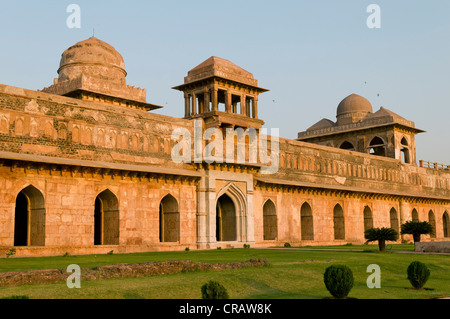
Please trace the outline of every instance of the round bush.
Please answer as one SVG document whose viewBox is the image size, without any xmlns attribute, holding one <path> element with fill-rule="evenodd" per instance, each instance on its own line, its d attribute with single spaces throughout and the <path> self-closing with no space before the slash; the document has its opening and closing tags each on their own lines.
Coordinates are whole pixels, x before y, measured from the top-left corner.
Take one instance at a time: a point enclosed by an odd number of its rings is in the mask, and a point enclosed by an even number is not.
<svg viewBox="0 0 450 319">
<path fill-rule="evenodd" d="M 407 271 L 408 279 L 413 287 L 416 289 L 421 289 L 425 285 L 428 280 L 430 276 L 430 271 L 425 264 L 422 263 L 417 261 L 414 261 L 408 266 Z"/>
<path fill-rule="evenodd" d="M 350 268 L 345 265 L 332 265 L 325 270 L 324 277 L 324 282 L 327 289 L 333 297 L 341 299 L 347 297 L 353 286 L 354 279 L 353 278 L 353 274 Z"/>
<path fill-rule="evenodd" d="M 226 288 L 219 283 L 215 281 L 209 281 L 209 282 L 205 284 L 201 287 L 202 299 L 228 299 L 229 297 Z"/>
</svg>

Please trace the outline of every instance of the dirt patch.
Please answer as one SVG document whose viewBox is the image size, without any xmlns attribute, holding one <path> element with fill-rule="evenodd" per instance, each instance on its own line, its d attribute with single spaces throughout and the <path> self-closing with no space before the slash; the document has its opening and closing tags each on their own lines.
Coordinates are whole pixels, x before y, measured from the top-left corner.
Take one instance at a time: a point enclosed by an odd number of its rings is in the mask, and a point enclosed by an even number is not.
<svg viewBox="0 0 450 319">
<path fill-rule="evenodd" d="M 260 267 L 269 265 L 268 261 L 264 259 L 252 259 L 244 262 L 220 263 L 199 263 L 188 260 L 180 261 L 167 261 L 144 263 L 128 264 L 108 265 L 91 268 L 81 268 L 81 280 L 98 280 L 111 278 L 134 277 L 140 277 L 198 271 L 212 271 L 234 269 L 238 269 L 246 267 Z M 49 270 L 37 270 L 0 273 L 0 287 L 17 286 L 31 284 L 45 284 L 65 282 L 72 273 L 68 273 L 65 269 L 51 269 Z"/>
</svg>

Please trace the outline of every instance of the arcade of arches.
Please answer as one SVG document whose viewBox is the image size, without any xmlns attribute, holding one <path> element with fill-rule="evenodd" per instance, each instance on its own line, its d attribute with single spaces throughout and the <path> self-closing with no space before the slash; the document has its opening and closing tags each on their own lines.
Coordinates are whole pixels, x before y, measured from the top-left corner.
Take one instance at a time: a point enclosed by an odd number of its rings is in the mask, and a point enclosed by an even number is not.
<svg viewBox="0 0 450 319">
<path fill-rule="evenodd" d="M 38 189 L 31 185 L 19 192 L 16 198 L 14 228 L 14 246 L 45 246 L 46 210 L 45 198 Z M 107 189 L 96 196 L 92 215 L 94 227 L 93 244 L 98 246 L 105 245 L 119 245 L 120 231 L 120 204 L 116 195 L 111 190 Z M 244 221 L 243 216 L 235 197 L 232 192 L 225 192 L 217 199 L 215 223 L 216 242 L 234 242 L 238 240 L 242 231 L 240 224 Z M 179 243 L 181 230 L 180 221 L 180 210 L 178 200 L 169 193 L 159 201 L 159 241 L 169 243 Z M 273 241 L 279 239 L 279 217 L 281 213 L 272 199 L 267 199 L 262 206 L 262 241 Z M 314 225 L 315 213 L 310 203 L 304 202 L 299 209 L 299 215 L 300 227 L 298 231 L 302 241 L 313 241 L 317 230 Z M 334 240 L 349 240 L 346 231 L 346 225 L 350 218 L 341 204 L 336 204 L 330 213 L 332 214 Z M 374 227 L 374 214 L 370 206 L 364 206 L 361 212 L 361 219 L 364 225 L 364 230 Z M 396 208 L 391 207 L 388 213 L 389 226 L 399 232 L 400 226 L 400 218 Z M 444 211 L 440 219 L 442 237 L 449 238 L 450 221 L 448 212 Z M 433 210 L 428 210 L 425 219 L 431 223 L 436 231 L 429 238 L 436 238 L 437 220 Z M 416 221 L 421 220 L 417 209 L 413 208 L 410 213 L 410 219 Z"/>
</svg>

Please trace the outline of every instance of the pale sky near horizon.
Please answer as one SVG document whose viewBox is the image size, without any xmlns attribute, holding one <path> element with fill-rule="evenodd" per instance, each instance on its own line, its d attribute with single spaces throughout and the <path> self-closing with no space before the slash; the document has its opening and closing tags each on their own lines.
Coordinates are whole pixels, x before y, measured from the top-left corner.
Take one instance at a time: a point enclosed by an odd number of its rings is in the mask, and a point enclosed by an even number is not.
<svg viewBox="0 0 450 319">
<path fill-rule="evenodd" d="M 73 0 L 67 1 L 46 0 L 40 1 L 0 0 L 0 83 L 35 90 L 51 85 L 57 74 L 61 53 L 70 46 L 91 36 L 94 28 L 96 37 L 114 46 L 124 57 L 127 73 L 127 84 L 147 89 L 147 101 L 165 107 L 157 113 L 178 117 L 184 116 L 184 102 L 182 93 L 171 88 L 182 83 L 187 72 L 211 56 L 216 56 L 227 59 L 252 73 L 261 86 L 271 91 L 260 96 L 259 115 L 269 128 L 279 128 L 281 137 L 295 139 L 298 132 L 303 131 L 324 117 L 335 121 L 337 104 L 352 92 L 364 96 L 372 103 L 374 112 L 383 106 L 411 121 L 427 132 L 416 136 L 417 158 L 450 165 L 449 127 L 450 111 L 450 1 L 446 0 L 355 0 L 287 1 L 242 0 L 140 1 Z M 69 4 L 78 4 L 81 9 L 81 29 L 69 29 L 66 24 L 67 14 L 66 9 Z M 369 29 L 365 23 L 370 14 L 366 10 L 370 4 L 378 4 L 381 9 L 381 29 Z"/>
</svg>

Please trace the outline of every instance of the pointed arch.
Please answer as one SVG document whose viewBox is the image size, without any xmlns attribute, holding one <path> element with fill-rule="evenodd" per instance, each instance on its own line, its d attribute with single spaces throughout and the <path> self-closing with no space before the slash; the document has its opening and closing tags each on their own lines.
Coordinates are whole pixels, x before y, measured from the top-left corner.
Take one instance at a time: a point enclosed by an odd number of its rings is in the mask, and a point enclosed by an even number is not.
<svg viewBox="0 0 450 319">
<path fill-rule="evenodd" d="M 416 209 L 414 208 L 412 211 L 411 215 L 412 217 L 412 221 L 417 222 L 419 222 L 419 215 Z"/>
<path fill-rule="evenodd" d="M 447 211 L 445 211 L 443 215 L 443 236 L 446 238 L 450 237 L 450 220 L 449 215 Z"/>
<path fill-rule="evenodd" d="M 398 234 L 399 232 L 399 223 L 398 214 L 395 208 L 391 208 L 390 213 L 390 228 L 394 229 Z"/>
<path fill-rule="evenodd" d="M 95 200 L 94 223 L 94 245 L 119 245 L 119 203 L 117 197 L 108 189 L 98 195 Z"/>
<path fill-rule="evenodd" d="M 0 133 L 3 133 L 8 134 L 9 132 L 9 122 L 8 118 L 4 115 L 1 115 L 0 118 Z"/>
<path fill-rule="evenodd" d="M 308 202 L 305 202 L 301 207 L 300 213 L 301 219 L 301 239 L 304 240 L 314 240 L 314 231 L 313 218 L 312 209 Z"/>
<path fill-rule="evenodd" d="M 42 194 L 38 189 L 31 185 L 19 192 L 16 199 L 14 226 L 14 246 L 45 246 L 45 219 L 46 213 L 45 204 L 45 200 Z"/>
<path fill-rule="evenodd" d="M 355 148 L 353 144 L 347 141 L 344 141 L 340 146 L 339 148 L 342 149 L 353 151 L 355 150 Z"/>
<path fill-rule="evenodd" d="M 24 134 L 24 122 L 22 118 L 18 118 L 15 122 L 15 135 L 17 135 L 19 136 Z"/>
<path fill-rule="evenodd" d="M 428 214 L 428 220 L 430 224 L 431 224 L 433 229 L 433 233 L 431 234 L 430 235 L 431 238 L 436 238 L 436 221 L 434 212 L 431 209 Z"/>
<path fill-rule="evenodd" d="M 344 212 L 342 207 L 339 203 L 334 208 L 333 216 L 334 226 L 334 239 L 337 240 L 344 240 L 345 238 L 345 223 Z"/>
<path fill-rule="evenodd" d="M 405 136 L 401 140 L 401 158 L 402 162 L 407 164 L 411 163 L 411 159 L 410 152 L 409 144 Z"/>
<path fill-rule="evenodd" d="M 276 207 L 272 200 L 270 199 L 269 199 L 264 203 L 263 208 L 263 232 L 264 240 L 275 240 L 277 236 L 277 220 Z"/>
<path fill-rule="evenodd" d="M 78 126 L 74 126 L 72 129 L 72 141 L 75 143 L 79 143 L 80 141 L 80 130 Z"/>
<path fill-rule="evenodd" d="M 369 154 L 375 155 L 378 156 L 386 156 L 386 144 L 383 139 L 377 136 L 373 138 L 369 144 Z"/>
<path fill-rule="evenodd" d="M 364 209 L 364 213 L 363 211 L 364 217 L 364 231 L 366 231 L 369 229 L 373 228 L 373 216 L 372 211 L 369 206 L 365 206 Z"/>
<path fill-rule="evenodd" d="M 227 194 L 223 194 L 217 201 L 216 210 L 216 241 L 237 241 L 237 230 L 236 213 L 236 209 L 235 205 L 233 201 Z"/>
<path fill-rule="evenodd" d="M 247 227 L 248 223 L 247 218 L 247 206 L 246 197 L 242 191 L 233 183 L 230 183 L 222 188 L 217 195 L 216 200 L 216 237 L 217 241 L 247 241 Z"/>
<path fill-rule="evenodd" d="M 160 242 L 178 242 L 180 239 L 180 218 L 178 201 L 171 194 L 167 194 L 160 202 L 159 209 L 159 224 Z"/>
</svg>

